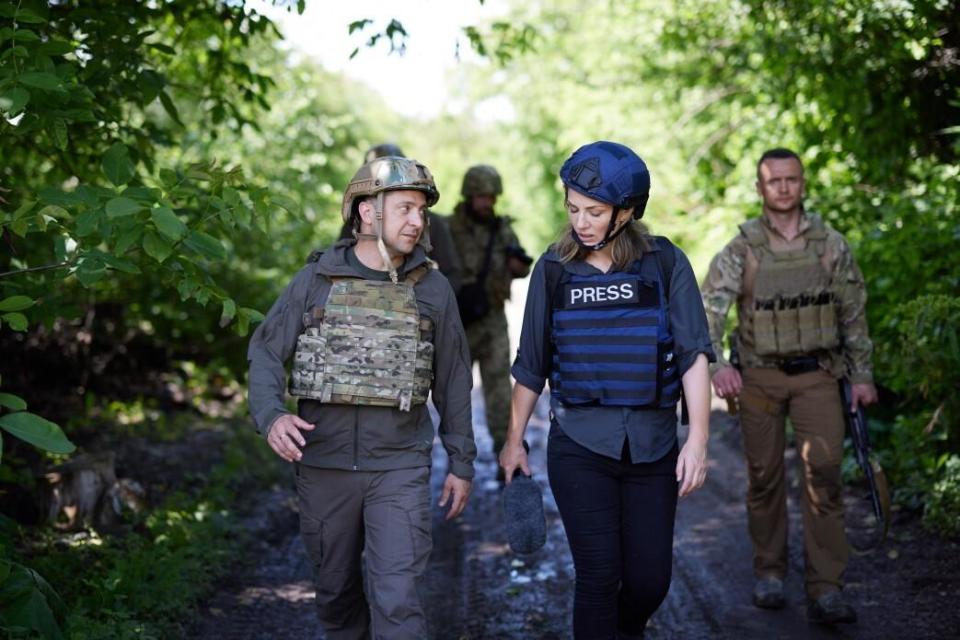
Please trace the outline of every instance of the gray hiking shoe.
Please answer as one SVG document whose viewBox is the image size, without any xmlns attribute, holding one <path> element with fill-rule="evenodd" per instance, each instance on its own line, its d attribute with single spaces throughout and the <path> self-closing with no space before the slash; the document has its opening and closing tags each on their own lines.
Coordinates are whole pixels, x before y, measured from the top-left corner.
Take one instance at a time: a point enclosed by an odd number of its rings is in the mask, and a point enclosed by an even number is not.
<svg viewBox="0 0 960 640">
<path fill-rule="evenodd" d="M 853 623 L 857 621 L 857 615 L 855 609 L 844 600 L 840 592 L 833 592 L 820 596 L 817 600 L 808 602 L 808 619 L 813 622 L 824 624 Z"/>
<path fill-rule="evenodd" d="M 754 591 L 753 598 L 754 605 L 761 608 L 770 609 L 782 609 L 785 605 L 785 600 L 783 590 L 783 583 L 781 579 L 773 577 L 768 577 L 757 580 Z"/>
</svg>

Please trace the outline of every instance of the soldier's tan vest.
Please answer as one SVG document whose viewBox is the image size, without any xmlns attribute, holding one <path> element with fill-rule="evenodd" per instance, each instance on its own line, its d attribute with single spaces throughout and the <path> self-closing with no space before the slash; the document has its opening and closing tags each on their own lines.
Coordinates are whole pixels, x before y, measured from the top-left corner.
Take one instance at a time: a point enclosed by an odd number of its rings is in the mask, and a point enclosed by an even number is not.
<svg viewBox="0 0 960 640">
<path fill-rule="evenodd" d="M 775 252 L 771 250 L 769 237 L 758 217 L 739 226 L 746 238 L 752 254 L 745 267 L 744 282 L 753 281 L 752 296 L 754 352 L 760 356 L 788 356 L 832 349 L 839 345 L 835 299 L 830 287 L 829 258 L 826 254 L 827 229 L 819 216 L 809 215 L 811 226 L 803 233 L 806 243 L 802 249 Z"/>
<path fill-rule="evenodd" d="M 424 266 L 413 271 L 399 284 L 352 278 L 333 278 L 326 304 L 304 315 L 304 331 L 298 339 L 291 381 L 290 394 L 330 403 L 395 407 L 408 412 L 413 405 L 425 403 L 433 380 L 434 328 L 430 318 L 420 318 L 413 287 L 430 269 Z"/>
</svg>

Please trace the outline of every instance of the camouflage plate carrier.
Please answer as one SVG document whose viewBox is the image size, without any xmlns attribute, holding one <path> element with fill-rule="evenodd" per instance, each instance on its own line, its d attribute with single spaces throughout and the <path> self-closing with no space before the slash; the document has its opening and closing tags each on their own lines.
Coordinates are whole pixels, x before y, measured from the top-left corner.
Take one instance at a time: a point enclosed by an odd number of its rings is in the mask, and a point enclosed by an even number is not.
<svg viewBox="0 0 960 640">
<path fill-rule="evenodd" d="M 428 318 L 420 318 L 413 287 L 430 269 L 425 266 L 414 270 L 400 284 L 352 278 L 333 278 L 326 304 L 304 315 L 305 330 L 298 339 L 291 381 L 290 394 L 329 403 L 394 407 L 407 412 L 414 405 L 425 404 L 433 379 L 433 322 Z"/>
<path fill-rule="evenodd" d="M 839 345 L 838 326 L 834 296 L 830 287 L 829 265 L 826 256 L 827 230 L 819 216 L 810 215 L 811 227 L 806 234 L 808 241 L 805 248 L 793 251 L 775 252 L 771 250 L 768 237 L 759 218 L 739 225 L 757 261 L 748 260 L 746 270 L 755 269 L 753 332 L 755 353 L 760 356 L 779 356 L 833 349 Z"/>
</svg>

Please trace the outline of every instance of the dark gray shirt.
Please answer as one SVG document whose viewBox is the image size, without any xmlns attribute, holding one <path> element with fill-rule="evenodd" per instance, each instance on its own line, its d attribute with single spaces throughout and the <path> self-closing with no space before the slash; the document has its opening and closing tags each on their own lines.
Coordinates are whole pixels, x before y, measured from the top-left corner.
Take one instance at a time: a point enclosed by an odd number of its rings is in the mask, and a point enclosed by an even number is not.
<svg viewBox="0 0 960 640">
<path fill-rule="evenodd" d="M 672 409 L 639 409 L 627 407 L 590 406 L 586 407 L 564 405 L 552 396 L 551 407 L 554 419 L 564 433 L 582 446 L 598 454 L 617 459 L 621 458 L 625 442 L 628 443 L 632 462 L 650 462 L 660 459 L 676 445 L 676 411 Z M 518 383 L 540 394 L 551 372 L 552 365 L 549 326 L 550 301 L 544 265 L 545 261 L 560 262 L 559 257 L 549 249 L 536 263 L 530 280 L 518 351 L 511 372 Z M 669 299 L 669 317 L 681 376 L 690 368 L 699 354 L 704 353 L 711 362 L 715 360 L 702 301 L 692 268 L 687 258 L 679 248 L 674 247 L 675 263 L 670 279 Z M 592 275 L 600 273 L 599 269 L 578 259 L 564 265 L 565 270 L 578 275 Z M 645 259 L 640 276 L 650 280 L 656 279 L 656 261 Z M 660 247 L 655 245 L 651 251 L 661 251 Z"/>
</svg>

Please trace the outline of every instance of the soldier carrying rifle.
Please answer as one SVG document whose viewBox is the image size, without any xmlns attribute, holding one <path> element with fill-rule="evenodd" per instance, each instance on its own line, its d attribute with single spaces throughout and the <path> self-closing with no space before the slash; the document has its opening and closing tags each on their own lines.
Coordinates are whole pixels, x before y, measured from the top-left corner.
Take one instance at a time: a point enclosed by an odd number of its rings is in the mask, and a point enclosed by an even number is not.
<svg viewBox="0 0 960 640">
<path fill-rule="evenodd" d="M 844 432 L 843 414 L 877 401 L 870 360 L 872 349 L 865 316 L 866 293 L 863 278 L 844 237 L 819 217 L 803 209 L 804 179 L 802 164 L 797 154 L 783 148 L 765 152 L 758 163 L 756 188 L 763 202 L 762 215 L 739 225 L 740 232 L 714 257 L 702 291 L 718 362 L 711 366 L 713 388 L 721 398 L 738 397 L 749 480 L 747 507 L 755 578 L 754 605 L 764 608 L 784 607 L 783 581 L 787 568 L 786 486 L 784 473 L 785 417 L 789 414 L 802 461 L 805 579 L 810 620 L 823 623 L 856 622 L 856 611 L 841 595 L 848 554 L 841 496 L 841 466 Z M 733 340 L 743 369 L 739 370 L 721 356 L 726 315 L 736 302 L 739 323 Z M 843 407 L 836 379 L 846 376 L 851 383 L 850 407 Z"/>
</svg>

